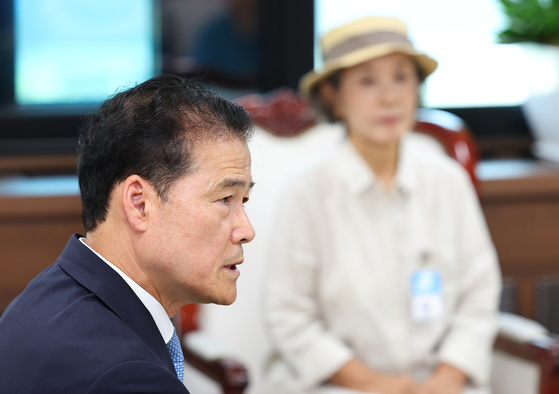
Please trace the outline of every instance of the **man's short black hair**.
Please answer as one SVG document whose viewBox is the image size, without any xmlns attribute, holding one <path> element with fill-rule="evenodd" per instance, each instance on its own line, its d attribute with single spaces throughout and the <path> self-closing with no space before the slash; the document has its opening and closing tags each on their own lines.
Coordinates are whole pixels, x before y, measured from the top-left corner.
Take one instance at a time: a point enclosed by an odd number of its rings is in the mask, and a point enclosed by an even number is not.
<svg viewBox="0 0 559 394">
<path fill-rule="evenodd" d="M 91 231 L 106 219 L 110 194 L 114 186 L 135 174 L 149 182 L 164 202 L 168 190 L 174 181 L 196 169 L 193 155 L 195 143 L 222 138 L 236 138 L 247 141 L 253 133 L 251 116 L 242 107 L 206 90 L 198 82 L 179 75 L 160 75 L 130 89 L 118 93 L 103 103 L 98 111 L 89 115 L 79 133 L 78 146 L 78 176 L 83 209 L 82 218 L 86 230 Z"/>
</svg>

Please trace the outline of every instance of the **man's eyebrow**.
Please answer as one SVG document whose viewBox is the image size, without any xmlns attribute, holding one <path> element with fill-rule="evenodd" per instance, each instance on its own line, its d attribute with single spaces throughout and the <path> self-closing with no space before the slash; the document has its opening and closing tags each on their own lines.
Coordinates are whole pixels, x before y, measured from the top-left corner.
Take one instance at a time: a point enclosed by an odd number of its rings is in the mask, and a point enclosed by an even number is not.
<svg viewBox="0 0 559 394">
<path fill-rule="evenodd" d="M 236 187 L 243 187 L 243 188 L 247 186 L 247 182 L 246 181 L 241 179 L 228 178 L 226 179 L 225 179 L 217 185 L 218 190 L 219 189 L 224 189 Z M 249 186 L 249 189 L 253 189 L 251 188 L 256 184 L 252 181 Z"/>
</svg>

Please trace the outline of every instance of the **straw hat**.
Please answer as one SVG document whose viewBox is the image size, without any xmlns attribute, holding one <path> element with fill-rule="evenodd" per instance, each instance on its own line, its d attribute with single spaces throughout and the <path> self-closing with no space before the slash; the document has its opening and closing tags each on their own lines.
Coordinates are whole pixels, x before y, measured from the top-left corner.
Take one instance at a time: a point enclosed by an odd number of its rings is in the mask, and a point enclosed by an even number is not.
<svg viewBox="0 0 559 394">
<path fill-rule="evenodd" d="M 324 61 L 322 69 L 311 71 L 304 75 L 299 82 L 299 89 L 308 99 L 317 84 L 338 70 L 356 65 L 372 59 L 396 52 L 400 52 L 414 57 L 418 65 L 424 73 L 425 77 L 432 73 L 437 67 L 437 62 L 426 55 L 416 51 L 408 39 L 406 25 L 398 19 L 381 17 L 367 17 L 344 25 L 330 31 L 321 39 L 321 48 Z"/>
</svg>

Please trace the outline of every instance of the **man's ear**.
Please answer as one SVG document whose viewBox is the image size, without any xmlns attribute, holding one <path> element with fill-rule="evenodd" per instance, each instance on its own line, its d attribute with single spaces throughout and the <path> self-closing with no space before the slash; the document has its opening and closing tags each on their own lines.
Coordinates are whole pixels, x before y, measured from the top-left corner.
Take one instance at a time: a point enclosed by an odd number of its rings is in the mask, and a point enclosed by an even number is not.
<svg viewBox="0 0 559 394">
<path fill-rule="evenodd" d="M 155 205 L 159 200 L 157 193 L 150 184 L 138 175 L 132 175 L 122 182 L 122 201 L 124 213 L 128 222 L 133 229 L 140 232 L 144 232 L 146 230 L 150 214 L 154 211 Z"/>
</svg>

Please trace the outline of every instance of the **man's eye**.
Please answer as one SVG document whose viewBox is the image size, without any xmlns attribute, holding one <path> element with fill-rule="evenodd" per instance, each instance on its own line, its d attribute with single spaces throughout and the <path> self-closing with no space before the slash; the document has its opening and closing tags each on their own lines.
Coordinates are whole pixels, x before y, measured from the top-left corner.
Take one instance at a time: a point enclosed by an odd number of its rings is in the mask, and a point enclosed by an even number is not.
<svg viewBox="0 0 559 394">
<path fill-rule="evenodd" d="M 222 198 L 221 201 L 226 204 L 229 204 L 231 202 L 232 196 L 227 196 L 229 197 Z"/>
</svg>

